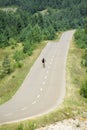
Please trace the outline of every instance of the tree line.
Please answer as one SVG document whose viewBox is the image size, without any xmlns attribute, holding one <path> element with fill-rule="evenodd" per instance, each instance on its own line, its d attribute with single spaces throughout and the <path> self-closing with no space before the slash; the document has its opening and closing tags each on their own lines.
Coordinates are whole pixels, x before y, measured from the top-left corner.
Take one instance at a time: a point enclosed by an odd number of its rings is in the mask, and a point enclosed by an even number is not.
<svg viewBox="0 0 87 130">
<path fill-rule="evenodd" d="M 0 11 L 0 43 L 0 47 L 4 47 L 10 45 L 10 39 L 13 38 L 14 40 L 18 40 L 22 34 L 21 32 L 25 31 L 23 30 L 28 30 L 25 28 L 29 28 L 29 31 L 36 31 L 33 28 L 38 26 L 39 30 L 39 32 L 40 30 L 42 35 L 38 35 L 44 37 L 44 38 L 45 39 L 50 39 L 54 38 L 55 32 L 57 31 L 69 29 L 73 28 L 84 27 L 87 20 L 87 17 L 85 15 L 81 14 L 77 7 L 71 8 L 73 9 L 68 8 L 60 10 L 56 10 L 49 8 L 46 10 L 45 14 L 41 13 L 42 12 L 38 12 L 36 13 L 31 15 L 29 12 L 19 9 L 15 12 L 10 12 Z M 74 9 L 77 12 L 75 13 L 74 14 Z M 36 40 L 37 39 L 33 40 L 36 41 Z M 34 36 L 33 39 L 35 38 Z M 39 38 L 42 39 L 43 39 L 43 38 Z"/>
<path fill-rule="evenodd" d="M 26 30 L 26 27 L 29 28 L 29 26 L 32 33 L 32 30 L 35 31 L 33 28 L 38 26 L 41 31 L 42 35 L 41 36 L 43 35 L 44 39 L 51 39 L 54 38 L 55 31 L 64 30 L 73 28 L 84 27 L 86 22 L 87 22 L 87 15 L 86 17 L 87 11 L 87 7 L 86 0 L 77 0 L 79 1 L 74 0 L 70 1 L 70 0 L 48 0 L 40 1 L 42 0 L 4 0 L 6 1 L 0 0 L 0 7 L 16 6 L 18 8 L 16 12 L 8 11 L 5 12 L 5 11 L 0 10 L 0 47 L 6 46 L 10 45 L 10 38 L 12 38 L 18 40 L 18 39 L 23 31 L 24 30 Z M 45 13 L 42 13 L 43 10 L 46 10 Z M 33 40 L 35 38 L 34 36 Z M 39 38 L 42 39 L 43 39 L 43 38 Z M 53 36 L 52 34 L 53 32 Z M 35 39 L 34 41 L 36 41 Z M 50 30 L 52 31 L 49 31 Z"/>
<path fill-rule="evenodd" d="M 86 12 L 87 3 L 86 5 L 86 0 L 77 0 L 79 1 L 74 0 L 70 1 L 71 0 L 43 0 L 45 1 L 37 0 L 4 0 L 6 1 L 0 0 L 0 7 L 12 6 L 12 5 L 20 7 L 22 9 L 27 10 L 32 13 L 36 13 L 35 12 L 43 10 L 48 8 L 49 7 L 56 9 L 60 9 L 71 8 L 74 6 L 81 8 L 81 9 L 82 14 L 85 10 Z"/>
<path fill-rule="evenodd" d="M 79 27 L 83 28 L 85 25 L 87 21 L 87 15 L 86 17 L 87 11 L 87 7 L 86 0 L 77 0 L 79 1 L 74 0 L 70 1 L 70 0 L 45 0 L 44 1 L 38 0 L 4 0 L 6 1 L 0 0 L 0 7 L 11 7 L 13 6 L 17 8 L 18 9 L 14 12 L 15 11 L 6 11 L 0 10 L 0 48 L 5 48 L 3 47 L 11 46 L 13 50 L 17 44 L 21 42 L 23 46 L 23 50 L 15 52 L 13 57 L 17 63 L 17 66 L 20 67 L 23 65 L 20 62 L 24 57 L 25 54 L 32 55 L 35 44 L 39 43 L 39 45 L 42 40 L 51 40 L 55 38 L 57 32 L 61 30 L 65 30 L 75 28 L 79 28 Z M 5 57 L 2 63 L 3 69 L 4 71 L 0 73 L 2 76 L 3 72 L 8 73 L 7 74 L 11 72 L 13 70 L 8 68 L 10 67 L 11 69 L 11 65 L 10 60 L 8 56 L 5 56 Z M 7 68 L 6 72 L 5 72 L 4 68 L 5 68 L 3 63 L 7 64 Z"/>
</svg>

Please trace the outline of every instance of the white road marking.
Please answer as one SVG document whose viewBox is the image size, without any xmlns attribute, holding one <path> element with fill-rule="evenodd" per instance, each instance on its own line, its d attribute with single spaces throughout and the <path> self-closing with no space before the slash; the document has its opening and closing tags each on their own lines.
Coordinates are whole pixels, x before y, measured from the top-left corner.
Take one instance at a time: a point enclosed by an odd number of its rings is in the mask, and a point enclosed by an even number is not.
<svg viewBox="0 0 87 130">
<path fill-rule="evenodd" d="M 46 72 L 48 75 L 48 70 Z"/>
<path fill-rule="evenodd" d="M 39 95 L 36 97 L 39 98 L 41 96 Z"/>
<path fill-rule="evenodd" d="M 53 59 L 53 57 L 51 60 L 52 63 Z"/>
<path fill-rule="evenodd" d="M 42 87 L 41 89 L 40 87 L 40 91 L 43 91 Z"/>
<path fill-rule="evenodd" d="M 43 85 L 45 85 L 45 82 L 43 82 Z"/>
<path fill-rule="evenodd" d="M 26 107 L 25 107 L 20 110 L 24 110 L 23 111 L 27 109 Z"/>
<path fill-rule="evenodd" d="M 47 79 L 47 76 L 43 77 L 46 79 Z"/>
<path fill-rule="evenodd" d="M 54 58 L 54 55 L 51 57 Z"/>
<path fill-rule="evenodd" d="M 34 105 L 36 102 L 35 100 L 32 104 Z"/>
</svg>

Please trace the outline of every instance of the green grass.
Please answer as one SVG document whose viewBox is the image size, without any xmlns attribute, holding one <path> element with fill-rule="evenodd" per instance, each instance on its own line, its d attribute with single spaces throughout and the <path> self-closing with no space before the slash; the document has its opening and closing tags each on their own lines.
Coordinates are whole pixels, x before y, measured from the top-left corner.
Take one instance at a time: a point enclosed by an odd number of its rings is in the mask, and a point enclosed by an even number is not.
<svg viewBox="0 0 87 130">
<path fill-rule="evenodd" d="M 85 50 L 77 48 L 76 47 L 74 43 L 72 43 L 70 48 L 68 57 L 67 62 L 67 81 L 66 79 L 67 85 L 67 90 L 66 97 L 63 104 L 63 107 L 67 107 L 69 106 L 74 110 L 72 111 L 76 114 L 74 115 L 81 117 L 79 116 L 85 117 L 83 116 L 87 116 L 87 115 L 84 115 L 84 111 L 85 113 L 87 110 L 86 111 L 87 105 L 87 99 L 86 99 L 81 96 L 79 90 L 80 92 L 80 88 L 83 81 L 84 82 L 87 76 L 87 74 L 85 70 L 85 68 L 82 68 L 81 63 L 83 52 Z"/>
<path fill-rule="evenodd" d="M 67 60 L 66 73 L 66 92 L 65 98 L 62 104 L 56 109 L 48 114 L 47 114 L 43 116 L 37 117 L 39 118 L 32 119 L 18 123 L 16 123 L 8 125 L 2 125 L 0 128 L 0 130 L 34 130 L 36 128 L 42 127 L 50 124 L 64 119 L 73 118 L 81 118 L 79 119 L 83 120 L 87 119 L 87 99 L 83 98 L 79 93 L 80 88 L 81 84 L 85 79 L 87 75 L 87 73 L 85 73 L 85 68 L 82 68 L 81 64 L 81 60 L 83 52 L 83 50 L 81 49 L 76 48 L 76 47 L 73 41 L 72 44 L 71 44 Z"/>
<path fill-rule="evenodd" d="M 18 43 L 20 44 L 16 44 L 18 45 L 14 47 L 16 48 L 12 49 L 12 46 L 7 47 L 2 49 L 1 47 L 0 49 L 0 60 L 1 62 L 6 54 L 8 54 L 11 58 L 13 56 L 14 52 L 18 50 L 22 50 L 23 47 L 21 43 Z"/>
<path fill-rule="evenodd" d="M 42 49 L 46 44 L 46 42 L 44 42 L 40 44 L 39 43 L 39 47 L 37 44 L 35 48 L 37 48 L 33 51 L 33 55 L 29 57 L 28 55 L 22 62 L 23 62 L 23 67 L 18 69 L 9 75 L 5 76 L 4 78 L 0 80 L 0 104 L 1 104 L 9 100 L 16 92 L 21 85 L 24 79 L 28 73 L 31 67 L 36 59 L 39 55 Z M 1 59 L 3 59 L 3 54 L 4 56 L 7 52 L 12 58 L 12 54 L 15 52 L 13 51 L 18 50 L 22 48 L 18 46 L 19 47 L 15 48 L 15 50 L 13 50 L 9 47 L 4 50 L 2 49 L 0 49 L 0 54 L 2 54 Z"/>
<path fill-rule="evenodd" d="M 45 41 L 39 44 L 34 44 L 32 49 L 34 50 L 32 55 L 31 56 L 27 56 L 22 62 L 23 65 L 22 68 L 16 68 L 16 70 L 9 75 L 6 75 L 4 78 L 0 79 L 0 104 L 2 104 L 6 102 L 7 101 L 12 98 L 12 97 L 16 92 L 21 85 L 26 76 L 30 70 L 31 67 L 41 52 L 43 48 L 44 48 L 47 43 L 47 41 Z M 13 56 L 15 52 L 23 49 L 23 47 L 21 43 L 20 43 L 16 45 L 14 49 L 12 49 L 12 46 L 7 47 L 3 49 L 0 49 L 0 66 L 2 63 L 3 59 L 6 54 L 8 54 L 11 61 L 14 62 L 13 60 Z M 60 31 L 59 33 L 57 33 L 55 41 L 56 39 L 57 41 L 60 37 L 62 33 Z"/>
</svg>

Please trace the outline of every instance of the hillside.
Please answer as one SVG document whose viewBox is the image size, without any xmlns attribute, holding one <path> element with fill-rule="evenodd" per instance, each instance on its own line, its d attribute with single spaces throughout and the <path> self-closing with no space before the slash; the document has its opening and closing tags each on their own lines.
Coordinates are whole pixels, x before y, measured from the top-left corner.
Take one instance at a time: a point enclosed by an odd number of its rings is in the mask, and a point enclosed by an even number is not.
<svg viewBox="0 0 87 130">
<path fill-rule="evenodd" d="M 14 5 L 19 7 L 25 10 L 27 10 L 33 12 L 34 12 L 46 9 L 46 8 L 50 7 L 56 9 L 54 8 L 58 9 L 73 8 L 71 7 L 77 6 L 78 10 L 80 7 L 82 12 L 83 11 L 84 12 L 87 6 L 87 1 L 85 0 L 77 0 L 79 1 L 74 0 L 70 1 L 71 0 L 61 0 L 63 1 L 59 0 L 49 0 L 51 1 L 47 0 L 42 1 L 40 0 L 4 0 L 6 1 L 0 0 L 0 6 L 4 6 L 2 7 L 7 6 L 13 6 Z"/>
<path fill-rule="evenodd" d="M 0 126 L 0 130 L 8 130 L 16 129 L 14 130 L 24 129 L 22 130 L 30 129 L 34 130 L 34 128 L 44 127 L 46 124 L 50 124 L 61 120 L 74 117 L 73 118 L 77 117 L 81 119 L 87 119 L 87 48 L 87 0 L 31 0 L 0 0 L 0 105 L 11 99 L 14 94 L 18 90 L 31 67 L 39 55 L 46 44 L 47 41 L 50 40 L 58 39 L 63 31 L 73 29 L 77 29 L 76 34 L 75 32 L 74 39 L 70 47 L 69 54 L 67 60 L 67 71 L 66 69 L 67 77 L 67 91 L 65 99 L 60 109 L 50 114 L 40 118 L 34 121 L 29 121 L 25 123 L 20 123 L 10 126 L 6 125 L 4 126 Z M 79 128 L 79 123 L 75 126 Z"/>
<path fill-rule="evenodd" d="M 27 25 L 33 26 L 37 24 L 38 24 L 39 28 L 41 29 L 42 35 L 46 35 L 42 38 L 45 39 L 51 39 L 55 37 L 53 36 L 47 36 L 47 32 L 51 29 L 54 36 L 56 30 L 57 31 L 64 30 L 73 28 L 84 27 L 87 22 L 87 1 L 85 0 L 77 0 L 79 1 L 74 0 L 70 1 L 70 0 L 48 0 L 40 1 L 42 0 L 4 0 L 6 1 L 0 0 L 0 7 L 3 8 L 0 12 L 0 33 L 1 31 L 0 40 L 0 47 L 9 45 L 9 39 L 11 38 L 15 38 L 17 43 L 18 41 L 19 35 L 22 30 L 27 27 L 29 26 Z M 16 12 L 12 13 L 10 10 L 10 12 L 6 12 L 3 10 L 7 10 L 4 8 L 9 8 L 7 7 L 16 7 L 18 10 Z M 43 10 L 47 10 L 47 13 L 44 14 L 44 17 L 42 13 L 39 13 L 43 11 Z M 25 38 L 22 40 L 27 39 Z M 27 36 L 23 36 L 25 37 Z"/>
<path fill-rule="evenodd" d="M 22 47 L 22 49 L 17 52 L 14 51 L 14 52 L 11 65 L 12 64 L 13 66 L 13 60 L 15 60 L 19 66 L 21 65 L 17 62 L 23 60 L 23 59 L 27 54 L 28 56 L 32 55 L 33 51 L 34 50 L 36 45 L 45 40 L 52 40 L 56 38 L 57 31 L 58 32 L 63 31 L 69 29 L 83 28 L 86 26 L 87 20 L 87 4 L 86 0 L 77 0 L 79 1 L 74 0 L 70 1 L 70 0 L 45 0 L 44 1 L 38 0 L 4 0 L 6 1 L 0 0 L 0 44 L 0 48 L 4 48 L 9 47 L 14 50 L 16 48 L 17 48 L 18 43 L 21 43 Z M 1 77 L 3 77 L 3 71 L 1 66 Z M 2 59 L 1 57 L 0 65 L 2 66 Z M 9 54 L 6 55 L 8 55 L 7 57 L 11 58 Z M 13 71 L 13 69 L 9 71 Z M 17 9 L 14 11 L 12 10 Z"/>
</svg>

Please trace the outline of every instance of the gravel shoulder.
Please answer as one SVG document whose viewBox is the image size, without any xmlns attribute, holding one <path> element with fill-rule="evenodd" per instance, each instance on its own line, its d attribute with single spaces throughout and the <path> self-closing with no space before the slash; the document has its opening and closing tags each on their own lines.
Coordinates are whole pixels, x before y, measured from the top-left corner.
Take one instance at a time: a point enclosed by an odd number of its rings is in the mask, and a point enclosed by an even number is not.
<svg viewBox="0 0 87 130">
<path fill-rule="evenodd" d="M 48 126 L 37 129 L 35 130 L 87 130 L 87 119 L 82 118 L 80 119 L 76 118 L 78 119 L 66 119 L 62 121 L 57 122 Z"/>
</svg>

